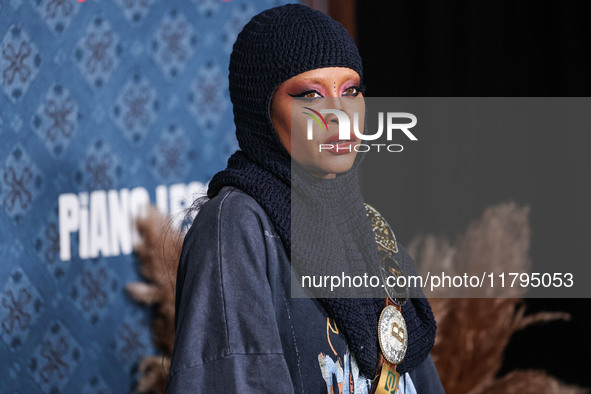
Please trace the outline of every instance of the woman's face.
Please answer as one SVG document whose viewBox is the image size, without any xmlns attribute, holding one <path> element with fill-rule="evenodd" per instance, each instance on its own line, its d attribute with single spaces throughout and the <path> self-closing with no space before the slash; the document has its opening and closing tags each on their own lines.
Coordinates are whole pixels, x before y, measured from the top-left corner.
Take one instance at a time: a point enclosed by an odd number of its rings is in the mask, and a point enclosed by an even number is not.
<svg viewBox="0 0 591 394">
<path fill-rule="evenodd" d="M 353 132 L 354 112 L 359 112 L 359 131 L 363 133 L 364 103 L 360 86 L 360 75 L 352 69 L 340 67 L 330 67 L 311 70 L 297 75 L 282 83 L 277 89 L 272 99 L 270 111 L 272 122 L 281 142 L 294 160 L 312 175 L 322 178 L 334 178 L 337 174 L 345 172 L 352 167 L 356 153 L 353 147 L 360 142 Z M 322 114 L 321 109 L 335 109 L 343 111 L 349 115 L 351 127 L 346 139 L 340 138 L 338 120 L 336 115 L 329 113 Z M 308 139 L 308 125 L 310 119 L 312 126 L 312 140 Z M 321 113 L 326 123 L 317 115 Z M 296 101 L 291 98 L 302 98 Z"/>
</svg>

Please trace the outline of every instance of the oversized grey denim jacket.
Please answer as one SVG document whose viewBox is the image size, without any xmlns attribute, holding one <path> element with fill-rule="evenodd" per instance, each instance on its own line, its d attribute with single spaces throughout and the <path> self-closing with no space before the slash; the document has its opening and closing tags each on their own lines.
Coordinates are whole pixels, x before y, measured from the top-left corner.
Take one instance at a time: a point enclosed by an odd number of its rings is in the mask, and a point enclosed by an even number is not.
<svg viewBox="0 0 591 394">
<path fill-rule="evenodd" d="M 338 349 L 347 350 L 345 337 L 329 332 L 327 324 L 330 320 L 321 304 L 315 299 L 290 298 L 290 262 L 282 243 L 265 211 L 253 198 L 236 188 L 224 187 L 217 196 L 204 205 L 186 236 L 178 268 L 176 298 L 176 329 L 174 349 L 167 387 L 167 393 L 327 393 L 341 382 L 342 392 L 349 392 L 350 385 L 345 383 L 339 374 L 355 381 L 355 392 L 366 392 L 368 380 L 358 374 L 355 362 L 347 355 L 333 362 Z M 444 391 L 430 356 L 410 374 L 418 393 L 439 393 Z"/>
</svg>

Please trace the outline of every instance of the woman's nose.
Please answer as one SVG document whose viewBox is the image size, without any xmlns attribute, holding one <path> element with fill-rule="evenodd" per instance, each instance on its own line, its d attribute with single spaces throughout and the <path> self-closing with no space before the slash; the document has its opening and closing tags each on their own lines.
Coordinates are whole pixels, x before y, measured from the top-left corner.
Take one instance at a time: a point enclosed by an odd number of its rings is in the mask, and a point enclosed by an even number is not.
<svg viewBox="0 0 591 394">
<path fill-rule="evenodd" d="M 339 124 L 337 116 L 333 113 L 328 113 L 325 117 L 326 122 L 328 123 Z"/>
<path fill-rule="evenodd" d="M 328 96 L 326 100 L 327 107 L 329 107 L 335 109 L 340 109 L 342 110 L 344 106 L 343 105 L 342 101 L 343 97 L 337 96 Z"/>
<path fill-rule="evenodd" d="M 325 97 L 336 98 L 340 97 L 337 87 L 333 86 L 335 85 L 330 85 L 330 88 L 327 89 L 327 96 Z"/>
</svg>

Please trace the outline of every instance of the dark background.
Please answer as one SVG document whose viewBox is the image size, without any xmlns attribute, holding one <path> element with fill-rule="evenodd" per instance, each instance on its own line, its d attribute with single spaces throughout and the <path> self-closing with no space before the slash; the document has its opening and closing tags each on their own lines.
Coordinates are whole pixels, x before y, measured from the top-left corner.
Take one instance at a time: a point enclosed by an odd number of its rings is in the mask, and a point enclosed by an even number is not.
<svg viewBox="0 0 591 394">
<path fill-rule="evenodd" d="M 356 2 L 357 41 L 364 61 L 364 78 L 368 97 L 456 97 L 508 96 L 517 97 L 590 96 L 591 63 L 588 59 L 591 31 L 589 27 L 590 7 L 580 2 L 555 2 L 550 6 L 543 2 L 517 1 L 452 2 L 436 1 L 408 1 Z M 398 238 L 405 244 L 415 235 L 429 233 L 453 238 L 472 220 L 478 219 L 486 207 L 506 201 L 529 205 L 532 230 L 531 261 L 555 261 L 559 272 L 560 263 L 578 261 L 576 281 L 584 281 L 591 275 L 587 247 L 591 238 L 589 223 L 591 216 L 589 183 L 591 167 L 588 150 L 591 145 L 589 134 L 569 135 L 557 131 L 552 135 L 541 135 L 533 139 L 524 135 L 456 135 L 453 130 L 444 130 L 450 136 L 440 147 L 421 153 L 420 149 L 395 159 L 395 165 L 384 168 L 379 155 L 367 158 L 361 173 L 362 187 L 367 200 L 381 211 L 395 225 Z M 508 346 L 500 376 L 513 369 L 544 369 L 566 382 L 591 387 L 591 317 L 590 299 L 527 299 L 529 313 L 542 310 L 558 310 L 572 313 L 571 322 L 555 322 L 531 327 L 515 335 Z M 385 182 L 397 182 L 401 190 L 393 195 L 370 187 L 378 178 Z"/>
</svg>

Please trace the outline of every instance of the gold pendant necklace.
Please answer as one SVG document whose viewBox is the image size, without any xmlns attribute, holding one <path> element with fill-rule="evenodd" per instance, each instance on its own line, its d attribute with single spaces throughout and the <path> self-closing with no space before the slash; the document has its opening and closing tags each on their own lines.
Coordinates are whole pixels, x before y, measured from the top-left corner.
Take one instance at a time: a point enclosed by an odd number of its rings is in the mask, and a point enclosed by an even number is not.
<svg viewBox="0 0 591 394">
<path fill-rule="evenodd" d="M 400 309 L 409 297 L 408 287 L 397 286 L 397 277 L 404 275 L 402 270 L 395 257 L 398 252 L 396 240 L 393 232 L 388 224 L 376 210 L 366 204 L 366 212 L 371 222 L 378 248 L 379 268 L 386 292 L 385 305 L 381 313 L 378 323 L 378 337 L 380 348 L 380 356 L 376 375 L 373 381 L 371 392 L 377 394 L 395 394 L 400 380 L 400 376 L 395 367 L 403 361 L 408 347 L 408 335 L 405 321 Z"/>
</svg>

